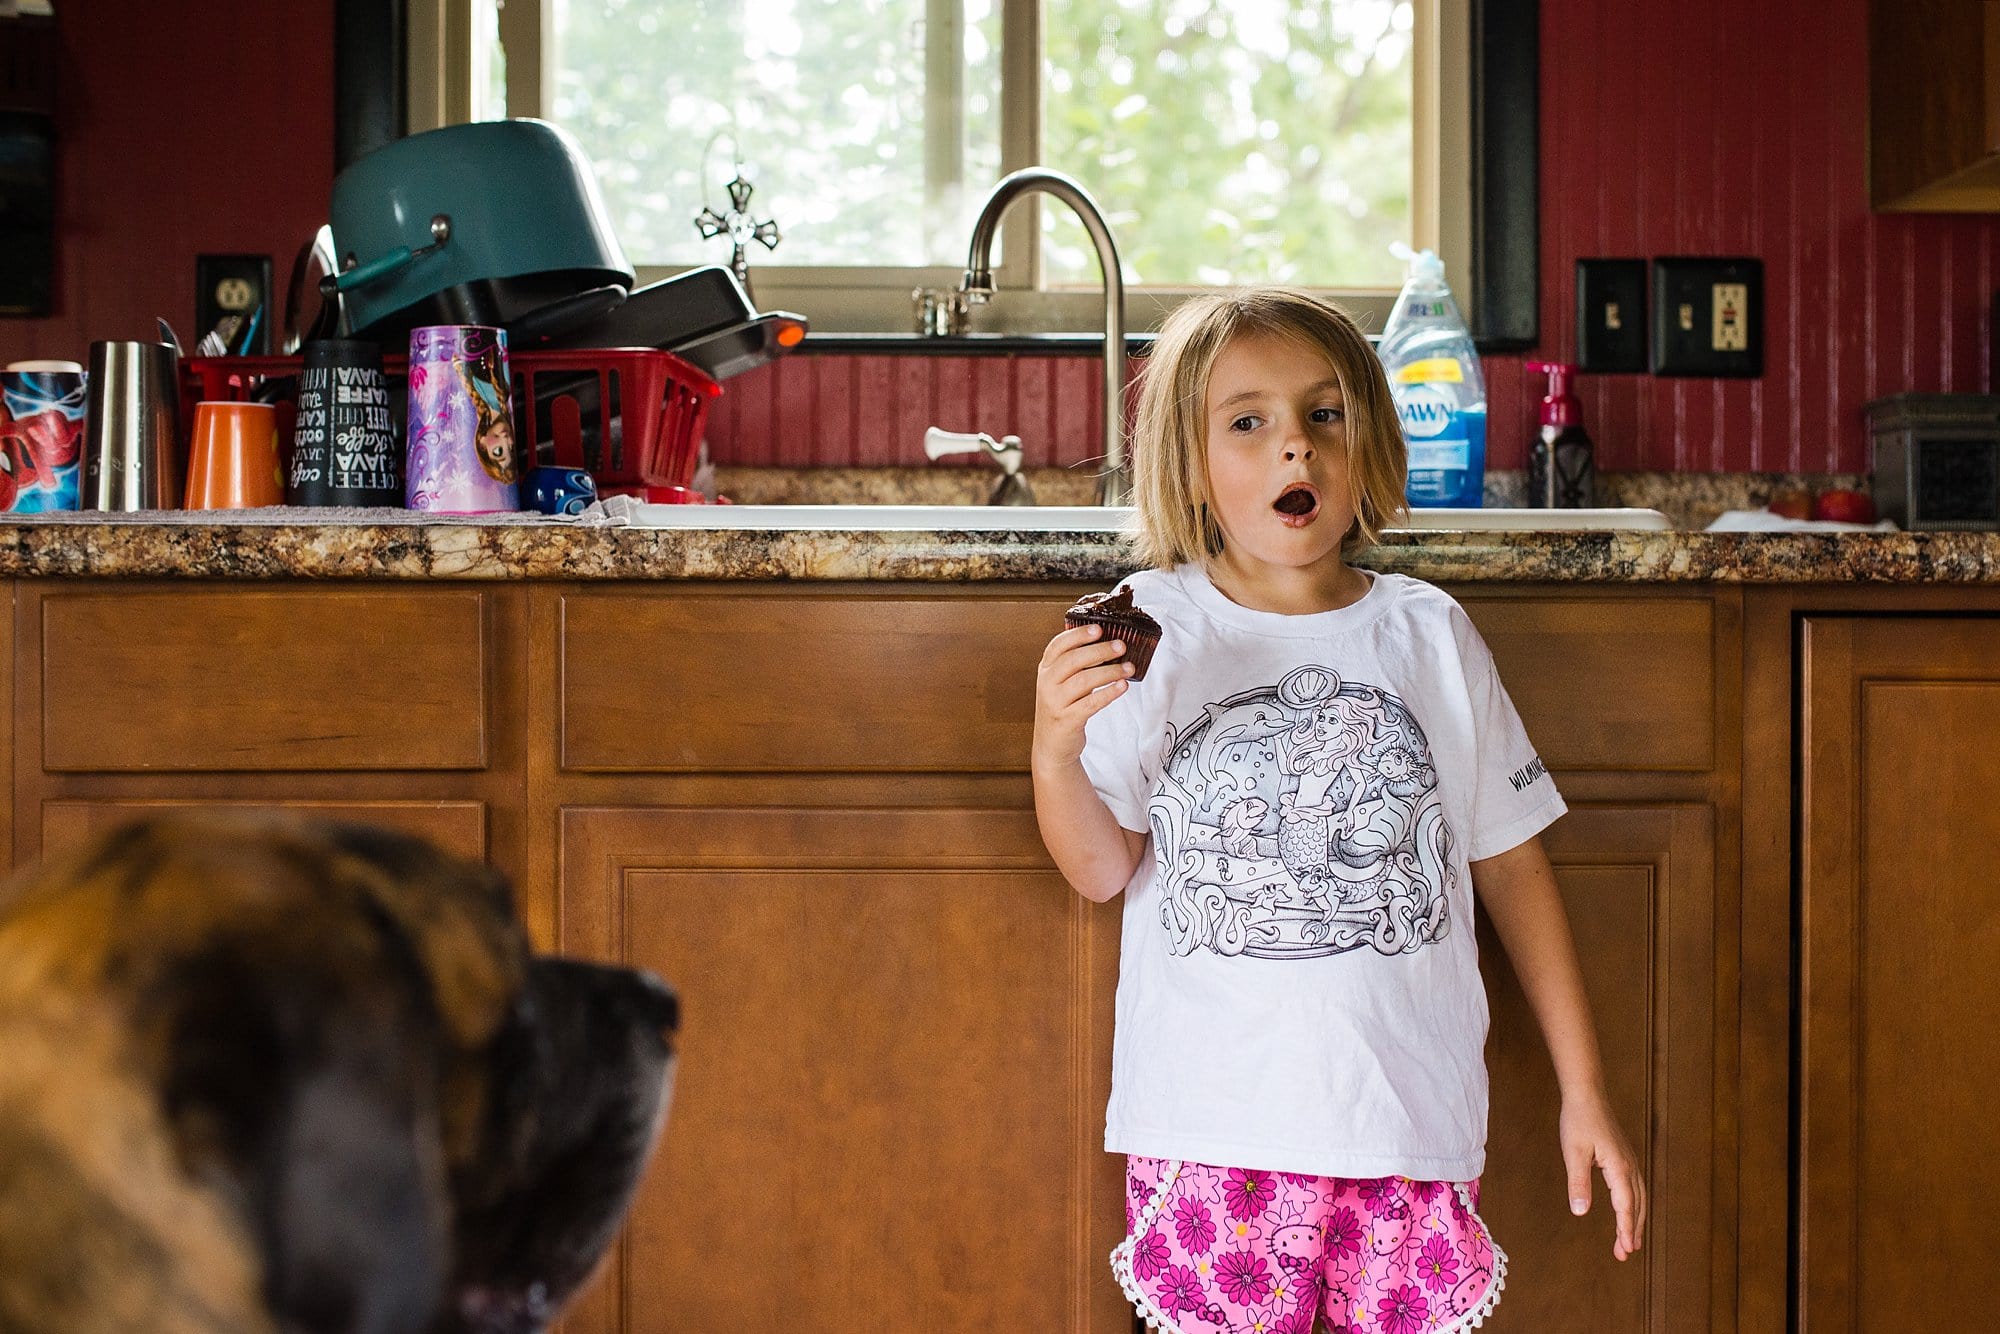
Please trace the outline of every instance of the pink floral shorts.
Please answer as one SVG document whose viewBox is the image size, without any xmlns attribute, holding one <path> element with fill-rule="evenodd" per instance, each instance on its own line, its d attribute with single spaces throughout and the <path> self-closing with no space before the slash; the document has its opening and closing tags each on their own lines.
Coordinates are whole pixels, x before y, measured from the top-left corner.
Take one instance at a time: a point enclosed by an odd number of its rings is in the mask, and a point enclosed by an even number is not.
<svg viewBox="0 0 2000 1334">
<path fill-rule="evenodd" d="M 1499 1302 L 1507 1261 L 1477 1213 L 1478 1184 L 1387 1178 L 1352 1179 L 1216 1167 L 1129 1155 L 1126 1176 L 1128 1237 L 1111 1253 L 1112 1272 L 1148 1326 L 1178 1334 L 1312 1334 L 1316 1314 L 1334 1334 L 1452 1334 L 1477 1327 Z"/>
</svg>

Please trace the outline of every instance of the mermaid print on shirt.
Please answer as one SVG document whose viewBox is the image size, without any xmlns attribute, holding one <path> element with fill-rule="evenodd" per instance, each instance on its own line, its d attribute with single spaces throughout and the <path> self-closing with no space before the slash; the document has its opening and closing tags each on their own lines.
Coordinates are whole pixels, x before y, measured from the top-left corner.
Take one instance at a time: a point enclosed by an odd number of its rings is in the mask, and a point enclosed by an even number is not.
<svg viewBox="0 0 2000 1334">
<path fill-rule="evenodd" d="M 1220 954 L 1283 959 L 1332 955 L 1367 946 L 1385 955 L 1411 954 L 1448 933 L 1448 896 L 1456 881 L 1451 840 L 1428 743 L 1420 725 L 1398 697 L 1377 687 L 1341 680 L 1333 669 L 1308 665 L 1292 670 L 1277 683 L 1206 705 L 1200 717 L 1172 736 L 1149 813 L 1156 851 L 1161 919 L 1177 956 L 1205 948 Z"/>
</svg>

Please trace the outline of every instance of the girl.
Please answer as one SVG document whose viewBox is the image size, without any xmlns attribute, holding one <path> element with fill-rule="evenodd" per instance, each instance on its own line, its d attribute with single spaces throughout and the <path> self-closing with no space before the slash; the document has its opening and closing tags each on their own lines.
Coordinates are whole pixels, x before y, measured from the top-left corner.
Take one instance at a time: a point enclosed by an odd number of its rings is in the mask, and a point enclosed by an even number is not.
<svg viewBox="0 0 2000 1334">
<path fill-rule="evenodd" d="M 1624 1260 L 1643 1240 L 1646 1190 L 1611 1110 L 1567 921 L 1538 833 L 1567 809 L 1529 742 L 1480 635 L 1450 596 L 1409 576 L 1368 574 L 1344 562 L 1402 511 L 1406 455 L 1380 364 L 1347 317 L 1301 292 L 1266 289 L 1189 301 L 1166 322 L 1143 376 L 1135 448 L 1138 572 L 1128 586 L 1164 634 L 1143 684 L 1094 625 L 1063 631 L 1039 663 L 1032 765 L 1039 828 L 1065 878 L 1093 901 L 1126 894 L 1106 1149 L 1127 1154 L 1128 1237 L 1111 1255 L 1114 1274 L 1141 1314 L 1158 1329 L 1311 1332 L 1316 1314 L 1331 1328 L 1436 1334 L 1474 1327 L 1498 1302 L 1507 1261 L 1476 1212 L 1487 1120 L 1486 1009 L 1473 940 L 1473 890 L 1484 903 L 1537 1015 L 1562 1085 L 1561 1144 L 1573 1212 L 1588 1210 L 1593 1165 L 1604 1173 L 1616 1213 L 1615 1256 Z"/>
</svg>

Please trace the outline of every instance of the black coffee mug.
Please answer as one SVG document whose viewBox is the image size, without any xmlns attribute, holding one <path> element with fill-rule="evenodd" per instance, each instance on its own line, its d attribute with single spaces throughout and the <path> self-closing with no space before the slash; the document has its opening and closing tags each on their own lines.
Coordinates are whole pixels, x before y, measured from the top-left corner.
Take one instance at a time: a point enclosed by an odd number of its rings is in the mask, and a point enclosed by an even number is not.
<svg viewBox="0 0 2000 1334">
<path fill-rule="evenodd" d="M 286 493 L 287 504 L 306 506 L 402 507 L 404 503 L 403 456 L 395 435 L 395 416 L 378 344 L 361 340 L 320 340 L 305 344 L 298 393 L 298 408 Z"/>
</svg>

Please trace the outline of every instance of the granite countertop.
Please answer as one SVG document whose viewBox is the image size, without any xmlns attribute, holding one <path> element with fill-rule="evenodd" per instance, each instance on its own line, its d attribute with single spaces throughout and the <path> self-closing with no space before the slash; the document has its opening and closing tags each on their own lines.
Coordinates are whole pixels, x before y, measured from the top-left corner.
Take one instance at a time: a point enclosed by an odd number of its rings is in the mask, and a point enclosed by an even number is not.
<svg viewBox="0 0 2000 1334">
<path fill-rule="evenodd" d="M 0 575 L 19 577 L 274 579 L 665 580 L 1111 581 L 1133 568 L 1118 536 L 1107 533 L 981 531 L 923 532 L 673 530 L 521 520 L 329 523 L 268 512 L 218 512 L 201 522 L 76 516 L 0 524 Z M 1437 532 L 1407 531 L 1393 534 L 1356 563 L 1440 582 L 1587 583 L 2000 583 L 2000 533 Z"/>
</svg>

